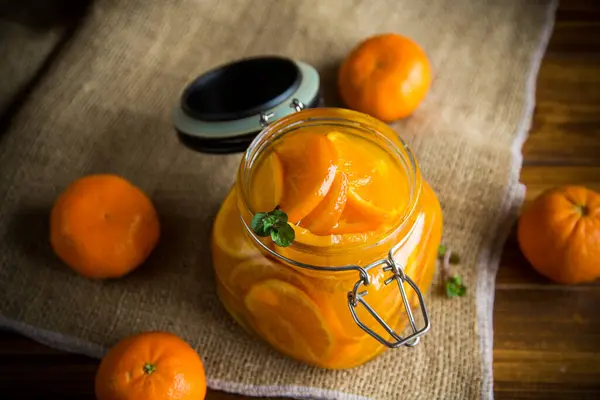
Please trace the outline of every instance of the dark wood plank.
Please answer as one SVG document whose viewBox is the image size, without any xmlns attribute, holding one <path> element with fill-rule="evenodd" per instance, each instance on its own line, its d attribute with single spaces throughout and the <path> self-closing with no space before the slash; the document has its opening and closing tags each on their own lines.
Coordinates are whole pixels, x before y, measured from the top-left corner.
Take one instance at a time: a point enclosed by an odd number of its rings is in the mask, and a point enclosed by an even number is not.
<svg viewBox="0 0 600 400">
<path fill-rule="evenodd" d="M 536 107 L 531 132 L 523 148 L 524 165 L 600 165 L 600 159 L 600 87 L 600 52 L 597 58 L 556 58 L 546 60 L 541 66 L 538 79 Z"/>
<path fill-rule="evenodd" d="M 561 56 L 570 55 L 581 53 L 600 52 L 600 36 L 598 32 L 600 21 L 600 3 L 596 0 L 569 0 L 561 2 L 556 14 L 556 20 L 552 38 L 547 50 L 547 56 L 553 57 L 555 53 L 560 53 Z"/>
<path fill-rule="evenodd" d="M 515 229 L 506 244 L 497 278 L 494 314 L 494 389 L 496 399 L 600 399 L 600 317 L 595 306 L 600 298 L 600 282 L 571 286 L 558 285 L 541 276 L 532 268 L 519 250 Z M 525 208 L 544 190 L 557 186 L 572 184 L 583 185 L 600 192 L 600 1 L 561 1 L 553 34 L 538 76 L 534 119 L 530 135 L 523 148 L 524 160 L 521 179 L 527 187 Z"/>
<path fill-rule="evenodd" d="M 98 362 L 84 356 L 70 354 L 49 348 L 13 333 L 5 332 L 0 332 L 0 398 L 38 399 L 41 395 L 48 396 L 55 396 L 64 399 L 93 399 L 94 377 Z M 4 397 L 7 393 L 12 396 Z"/>
<path fill-rule="evenodd" d="M 576 384 L 558 383 L 549 383 L 495 382 L 495 400 L 531 400 L 535 399 L 552 400 L 597 400 L 600 396 L 600 391 L 595 388 Z"/>
<path fill-rule="evenodd" d="M 537 166 L 536 165 L 523 167 L 521 174 L 521 181 L 525 184 L 527 189 L 525 203 L 524 207 L 526 207 L 538 196 L 543 192 L 554 187 L 568 185 L 579 185 L 600 192 L 600 162 L 597 166 L 553 166 L 549 165 Z M 600 134 L 595 141 L 600 142 Z"/>
<path fill-rule="evenodd" d="M 596 309 L 600 296 L 600 286 L 586 286 L 570 289 L 558 285 L 533 284 L 500 284 L 496 291 L 495 316 L 495 339 L 494 362 L 496 393 L 498 398 L 520 398 L 521 392 L 527 392 L 527 398 L 600 398 L 600 320 Z"/>
<path fill-rule="evenodd" d="M 532 129 L 523 149 L 524 165 L 600 165 L 600 89 L 600 20 L 600 2 L 593 0 L 577 0 L 575 1 L 562 1 L 557 12 L 554 30 L 538 75 L 536 93 L 536 106 Z"/>
</svg>

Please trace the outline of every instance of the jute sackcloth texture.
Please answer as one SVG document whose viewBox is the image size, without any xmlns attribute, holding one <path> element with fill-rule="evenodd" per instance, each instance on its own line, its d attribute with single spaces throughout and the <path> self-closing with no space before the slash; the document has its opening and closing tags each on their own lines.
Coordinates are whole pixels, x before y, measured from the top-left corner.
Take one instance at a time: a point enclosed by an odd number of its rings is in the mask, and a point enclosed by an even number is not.
<svg viewBox="0 0 600 400">
<path fill-rule="evenodd" d="M 192 343 L 205 360 L 210 387 L 252 395 L 347 399 L 449 399 L 491 398 L 492 310 L 495 272 L 504 240 L 522 202 L 523 187 L 518 183 L 521 145 L 527 133 L 532 112 L 535 75 L 553 23 L 554 1 L 391 0 L 321 1 L 222 1 L 104 0 L 96 3 L 87 22 L 0 141 L 0 323 L 52 346 L 97 357 L 123 337 L 139 331 L 168 329 Z M 236 58 L 267 53 L 285 55 L 311 63 L 322 73 L 328 103 L 335 103 L 335 71 L 350 48 L 370 34 L 393 31 L 418 40 L 430 57 L 435 76 L 430 94 L 414 116 L 393 125 L 415 151 L 424 175 L 439 195 L 445 218 L 445 241 L 460 253 L 462 260 L 458 270 L 468 284 L 468 297 L 447 300 L 437 282 L 427 300 L 433 327 L 418 347 L 393 350 L 364 366 L 345 371 L 322 371 L 294 362 L 244 334 L 227 315 L 216 298 L 209 246 L 210 230 L 215 213 L 233 182 L 240 155 L 220 156 L 194 153 L 180 145 L 170 124 L 171 110 L 185 84 L 205 70 Z M 125 279 L 93 283 L 76 275 L 55 258 L 48 244 L 48 215 L 54 199 L 73 179 L 95 171 L 123 174 L 150 195 L 161 217 L 163 237 L 147 263 Z"/>
<path fill-rule="evenodd" d="M 5 123 L 2 119 L 5 113 L 10 114 L 25 97 L 31 86 L 34 86 L 38 76 L 43 75 L 47 64 L 51 63 L 58 55 L 63 44 L 69 38 L 81 17 L 85 14 L 86 7 L 90 0 L 83 0 L 75 2 L 68 0 L 21 0 L 16 2 L 11 0 L 0 0 L 0 54 L 2 58 L 0 65 L 0 75 L 2 79 L 0 86 L 0 124 Z"/>
<path fill-rule="evenodd" d="M 0 76 L 2 76 L 2 84 L 0 84 L 0 116 L 4 113 L 14 98 L 35 75 L 59 41 L 64 30 L 60 28 L 55 28 L 42 32 L 35 32 L 22 24 L 0 19 L 0 51 L 3 61 L 0 65 Z"/>
</svg>

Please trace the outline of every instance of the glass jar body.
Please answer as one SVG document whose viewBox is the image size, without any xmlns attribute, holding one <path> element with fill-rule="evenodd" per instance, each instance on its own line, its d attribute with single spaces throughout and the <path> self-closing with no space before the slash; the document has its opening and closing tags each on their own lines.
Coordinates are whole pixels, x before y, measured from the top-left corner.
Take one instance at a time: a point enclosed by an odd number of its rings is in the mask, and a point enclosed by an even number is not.
<svg viewBox="0 0 600 400">
<path fill-rule="evenodd" d="M 220 208 L 215 221 L 212 238 L 213 261 L 219 298 L 230 315 L 250 333 L 259 337 L 280 352 L 300 361 L 323 368 L 344 369 L 361 365 L 389 349 L 357 325 L 349 309 L 348 293 L 352 291 L 360 276 L 355 270 L 343 271 L 316 270 L 300 266 L 301 264 L 323 268 L 351 265 L 365 266 L 386 257 L 395 245 L 393 257 L 423 293 L 427 292 L 434 274 L 438 249 L 442 232 L 442 217 L 439 202 L 427 182 L 421 179 L 416 162 L 407 162 L 407 174 L 411 175 L 411 198 L 401 223 L 365 245 L 340 237 L 323 236 L 312 246 L 292 246 L 280 249 L 267 239 L 256 237 L 248 227 L 253 211 L 249 208 L 247 200 L 248 178 L 252 169 L 251 160 L 259 158 L 275 135 L 284 140 L 287 130 L 322 128 L 332 123 L 337 130 L 354 129 L 371 130 L 379 135 L 392 137 L 396 134 L 385 125 L 356 113 L 337 109 L 317 109 L 298 113 L 269 127 L 248 151 L 241 166 L 237 181 Z M 401 333 L 409 322 L 397 284 L 385 284 L 391 274 L 378 267 L 369 270 L 368 303 L 395 332 Z M 356 311 L 361 321 L 382 337 L 391 338 L 365 308 L 357 307 Z M 390 145 L 396 147 L 398 157 L 403 157 L 401 150 L 412 157 L 405 145 L 395 141 Z M 419 303 L 415 291 L 407 290 L 409 303 L 415 306 Z"/>
</svg>

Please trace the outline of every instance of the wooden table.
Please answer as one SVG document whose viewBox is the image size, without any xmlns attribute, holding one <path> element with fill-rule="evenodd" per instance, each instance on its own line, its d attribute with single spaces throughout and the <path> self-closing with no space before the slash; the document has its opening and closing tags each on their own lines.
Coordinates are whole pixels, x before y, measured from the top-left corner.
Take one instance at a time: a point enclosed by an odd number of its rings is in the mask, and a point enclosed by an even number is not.
<svg viewBox="0 0 600 400">
<path fill-rule="evenodd" d="M 600 282 L 571 287 L 552 284 L 535 273 L 521 254 L 513 234 L 507 243 L 497 279 L 494 322 L 495 334 L 494 365 L 496 399 L 600 399 Z M 529 201 L 545 189 L 560 184 L 582 184 L 600 192 L 600 1 L 564 0 L 559 9 L 553 36 L 539 74 L 535 117 L 530 136 L 524 147 L 524 163 L 521 180 L 528 186 L 527 199 Z M 93 380 L 98 362 L 88 358 L 56 351 L 14 334 L 0 333 L 0 399 L 45 398 L 49 396 L 65 399 L 93 399 Z M 207 398 L 213 400 L 234 400 L 240 397 L 218 392 L 209 392 Z"/>
</svg>

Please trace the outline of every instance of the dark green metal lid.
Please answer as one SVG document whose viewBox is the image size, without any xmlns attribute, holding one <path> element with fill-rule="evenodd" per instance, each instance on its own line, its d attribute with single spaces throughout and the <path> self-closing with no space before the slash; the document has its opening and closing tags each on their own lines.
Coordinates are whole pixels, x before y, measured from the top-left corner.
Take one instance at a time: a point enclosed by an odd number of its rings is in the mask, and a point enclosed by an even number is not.
<svg viewBox="0 0 600 400">
<path fill-rule="evenodd" d="M 212 153 L 230 153 L 243 152 L 262 129 L 266 117 L 270 122 L 295 112 L 298 104 L 308 108 L 317 107 L 320 103 L 320 78 L 315 68 L 303 62 L 276 56 L 265 56 L 244 59 L 220 66 L 198 77 L 187 86 L 173 112 L 173 124 L 181 142 L 196 151 Z"/>
</svg>

